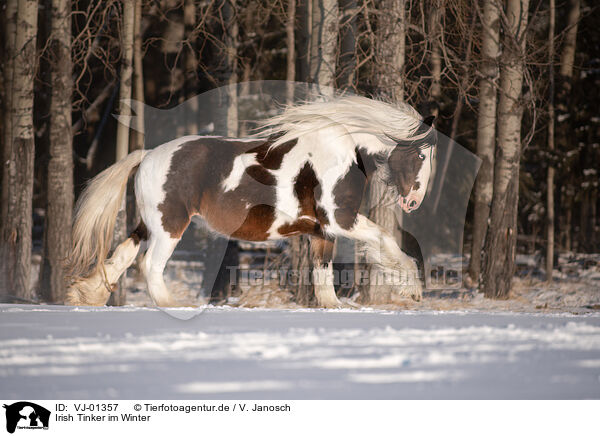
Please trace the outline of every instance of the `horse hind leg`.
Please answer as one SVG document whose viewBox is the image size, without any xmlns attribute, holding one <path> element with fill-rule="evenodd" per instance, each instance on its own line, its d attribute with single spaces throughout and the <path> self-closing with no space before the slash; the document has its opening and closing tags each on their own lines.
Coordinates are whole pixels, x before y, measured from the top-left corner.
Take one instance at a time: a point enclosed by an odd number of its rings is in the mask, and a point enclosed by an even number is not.
<svg viewBox="0 0 600 436">
<path fill-rule="evenodd" d="M 156 305 L 162 307 L 171 307 L 179 305 L 169 291 L 164 281 L 163 273 L 166 265 L 180 239 L 178 238 L 171 238 L 165 231 L 153 231 L 150 236 L 149 243 L 149 247 L 141 264 L 143 274 L 145 277 L 149 294 Z"/>
<path fill-rule="evenodd" d="M 75 280 L 68 286 L 65 297 L 65 305 L 77 305 L 101 306 L 106 304 L 112 292 L 116 287 L 116 283 L 121 276 L 134 261 L 139 251 L 140 247 L 141 241 L 146 239 L 146 231 L 144 223 L 142 221 L 138 226 L 125 241 L 118 245 L 110 258 L 105 261 L 103 267 L 99 269 L 89 277 Z"/>
</svg>

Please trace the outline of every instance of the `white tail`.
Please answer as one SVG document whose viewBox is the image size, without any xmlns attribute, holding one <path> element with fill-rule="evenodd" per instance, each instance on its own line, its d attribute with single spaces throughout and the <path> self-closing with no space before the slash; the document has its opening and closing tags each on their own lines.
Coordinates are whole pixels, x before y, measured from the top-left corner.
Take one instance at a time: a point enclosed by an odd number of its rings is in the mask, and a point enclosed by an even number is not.
<svg viewBox="0 0 600 436">
<path fill-rule="evenodd" d="M 142 150 L 136 150 L 123 159 L 103 171 L 91 180 L 77 202 L 75 210 L 72 234 L 72 247 L 70 255 L 66 260 L 66 270 L 73 280 L 89 276 L 99 270 L 108 255 L 112 241 L 115 223 L 125 192 L 128 179 L 131 173 L 141 162 L 146 152 Z"/>
</svg>

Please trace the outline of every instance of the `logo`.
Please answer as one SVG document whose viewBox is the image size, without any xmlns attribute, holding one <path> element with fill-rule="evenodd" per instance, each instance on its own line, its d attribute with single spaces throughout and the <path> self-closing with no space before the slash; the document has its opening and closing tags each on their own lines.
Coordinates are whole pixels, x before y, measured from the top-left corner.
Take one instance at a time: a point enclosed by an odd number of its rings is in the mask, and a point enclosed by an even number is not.
<svg viewBox="0 0 600 436">
<path fill-rule="evenodd" d="M 14 433 L 16 429 L 48 429 L 51 412 L 45 408 L 34 403 L 22 401 L 7 405 L 2 406 L 6 409 L 6 428 L 9 433 Z"/>
</svg>

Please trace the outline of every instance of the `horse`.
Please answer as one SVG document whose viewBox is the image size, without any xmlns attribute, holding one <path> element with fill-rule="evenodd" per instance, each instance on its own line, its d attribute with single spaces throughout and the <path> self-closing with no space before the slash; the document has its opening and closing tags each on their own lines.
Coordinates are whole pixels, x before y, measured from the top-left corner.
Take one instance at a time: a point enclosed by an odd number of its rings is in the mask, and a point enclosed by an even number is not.
<svg viewBox="0 0 600 436">
<path fill-rule="evenodd" d="M 148 150 L 137 150 L 103 171 L 89 182 L 76 204 L 72 233 L 72 249 L 66 266 L 71 278 L 64 303 L 72 305 L 105 305 L 116 281 L 133 262 L 141 249 L 146 251 L 140 265 L 149 293 L 156 306 L 177 306 L 163 279 L 164 267 L 194 215 L 200 215 L 211 230 L 230 238 L 251 241 L 275 240 L 301 234 L 309 235 L 314 259 L 314 290 L 318 306 L 328 308 L 342 307 L 334 289 L 332 263 L 334 241 L 336 237 L 350 238 L 364 245 L 368 260 L 388 270 L 405 272 L 407 280 L 398 293 L 420 301 L 422 289 L 415 260 L 402 251 L 391 234 L 359 212 L 368 182 L 377 176 L 392 189 L 397 203 L 406 214 L 416 210 L 423 202 L 432 173 L 437 139 L 432 117 L 423 118 L 412 106 L 404 103 L 394 104 L 359 96 L 336 96 L 286 107 L 282 113 L 264 121 L 259 132 L 246 138 L 207 136 L 184 136 Z M 108 259 L 116 217 L 121 206 L 129 177 L 135 173 L 135 196 L 141 219 L 138 226 Z"/>
</svg>

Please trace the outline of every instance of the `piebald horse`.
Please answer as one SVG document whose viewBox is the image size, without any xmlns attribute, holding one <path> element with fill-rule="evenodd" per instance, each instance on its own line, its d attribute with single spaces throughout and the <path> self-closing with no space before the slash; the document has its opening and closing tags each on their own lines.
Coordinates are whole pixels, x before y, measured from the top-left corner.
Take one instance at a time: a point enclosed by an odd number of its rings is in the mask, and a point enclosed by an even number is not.
<svg viewBox="0 0 600 436">
<path fill-rule="evenodd" d="M 150 150 L 137 150 L 91 179 L 76 205 L 72 236 L 73 244 L 67 267 L 71 278 L 65 303 L 75 305 L 105 305 L 116 281 L 133 262 L 141 247 L 147 251 L 140 265 L 151 297 L 157 306 L 177 306 L 163 279 L 164 268 L 193 216 L 200 215 L 212 230 L 232 238 L 253 241 L 273 240 L 300 234 L 310 235 L 315 261 L 313 276 L 316 299 L 321 307 L 341 307 L 332 283 L 332 256 L 334 239 L 339 236 L 354 239 L 364 246 L 369 260 L 388 270 L 405 272 L 407 280 L 398 293 L 419 300 L 423 294 L 415 261 L 401 250 L 392 235 L 358 212 L 368 181 L 374 177 L 382 178 L 393 191 L 399 205 L 407 214 L 419 208 L 426 194 L 434 158 L 437 138 L 431 117 L 424 119 L 408 104 L 394 105 L 358 96 L 342 96 L 289 107 L 263 124 L 262 134 L 243 139 L 209 136 L 187 136 L 168 142 Z M 128 179 L 135 172 L 135 196 L 142 220 L 128 238 L 116 248 L 111 258 L 107 260 L 117 214 L 121 206 Z"/>
</svg>

